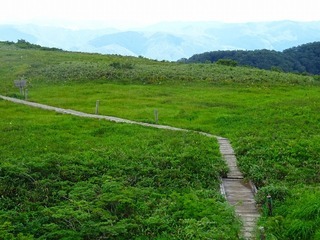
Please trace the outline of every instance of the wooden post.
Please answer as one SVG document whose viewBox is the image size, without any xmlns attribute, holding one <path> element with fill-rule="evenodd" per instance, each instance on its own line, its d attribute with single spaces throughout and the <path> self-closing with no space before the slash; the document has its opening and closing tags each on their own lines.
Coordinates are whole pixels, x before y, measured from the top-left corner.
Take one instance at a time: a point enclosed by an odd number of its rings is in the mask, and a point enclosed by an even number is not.
<svg viewBox="0 0 320 240">
<path fill-rule="evenodd" d="M 154 111 L 155 121 L 155 123 L 158 124 L 158 111 L 156 108 Z"/>
<path fill-rule="evenodd" d="M 267 206 L 268 216 L 272 216 L 273 212 L 272 199 L 271 195 L 268 195 L 267 198 Z"/>
<path fill-rule="evenodd" d="M 28 98 L 28 89 L 25 89 L 24 92 L 25 100 L 29 99 Z"/>
<path fill-rule="evenodd" d="M 99 113 L 99 102 L 101 101 L 97 100 L 96 102 L 96 106 L 95 113 L 97 116 Z"/>
<path fill-rule="evenodd" d="M 265 240 L 266 238 L 265 234 L 265 230 L 264 227 L 259 227 L 260 233 L 260 240 Z"/>
</svg>

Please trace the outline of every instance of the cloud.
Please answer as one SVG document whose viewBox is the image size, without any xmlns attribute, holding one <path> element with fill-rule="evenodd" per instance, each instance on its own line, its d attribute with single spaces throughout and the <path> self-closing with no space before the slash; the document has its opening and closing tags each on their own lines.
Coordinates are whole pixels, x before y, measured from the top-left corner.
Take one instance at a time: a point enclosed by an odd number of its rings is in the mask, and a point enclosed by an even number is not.
<svg viewBox="0 0 320 240">
<path fill-rule="evenodd" d="M 144 26 L 165 21 L 211 21 L 234 22 L 266 21 L 285 20 L 307 21 L 320 20 L 318 9 L 320 9 L 320 0 L 299 0 L 295 1 L 289 0 L 184 0 L 80 0 L 76 1 L 72 0 L 27 0 L 10 0 L 2 3 L 0 10 L 0 23 L 16 22 L 25 23 L 35 22 L 39 24 L 49 22 L 52 24 L 56 23 L 60 25 L 70 23 L 81 25 L 89 25 L 93 23 L 98 23 L 105 26 L 127 25 L 130 26 Z"/>
</svg>

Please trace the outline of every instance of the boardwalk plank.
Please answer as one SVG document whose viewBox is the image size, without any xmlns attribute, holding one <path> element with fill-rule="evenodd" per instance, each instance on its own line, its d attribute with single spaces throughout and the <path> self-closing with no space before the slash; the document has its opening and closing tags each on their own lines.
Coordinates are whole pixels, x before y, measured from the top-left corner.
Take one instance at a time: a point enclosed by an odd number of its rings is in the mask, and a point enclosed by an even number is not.
<svg viewBox="0 0 320 240">
<path fill-rule="evenodd" d="M 222 179 L 222 183 L 226 198 L 229 203 L 234 206 L 236 212 L 242 220 L 243 224 L 243 228 L 241 234 L 246 239 L 253 239 L 256 226 L 257 219 L 259 218 L 259 214 L 256 205 L 253 192 L 252 192 L 250 184 L 244 181 L 242 174 L 238 168 L 237 164 L 237 160 L 231 145 L 227 139 L 220 139 L 218 141 L 220 145 L 220 150 L 221 154 L 225 160 L 229 168 L 229 171 L 226 178 Z"/>
</svg>

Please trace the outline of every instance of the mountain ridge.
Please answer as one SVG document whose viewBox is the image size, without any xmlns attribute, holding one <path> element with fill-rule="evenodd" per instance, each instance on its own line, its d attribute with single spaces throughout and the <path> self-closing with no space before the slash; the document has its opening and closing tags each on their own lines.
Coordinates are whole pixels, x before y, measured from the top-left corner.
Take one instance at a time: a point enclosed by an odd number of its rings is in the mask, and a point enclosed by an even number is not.
<svg viewBox="0 0 320 240">
<path fill-rule="evenodd" d="M 171 22 L 161 23 L 142 28 L 135 28 L 122 30 L 111 28 L 84 30 L 86 29 L 75 30 L 58 27 L 46 27 L 34 25 L 0 25 L 0 41 L 15 41 L 22 39 L 32 43 L 44 46 L 59 48 L 70 51 L 89 52 L 105 54 L 114 54 L 134 56 L 141 56 L 152 59 L 161 60 L 176 61 L 182 58 L 188 58 L 196 54 L 210 51 L 221 50 L 247 50 L 264 49 L 280 51 L 295 46 L 320 40 L 320 21 L 310 22 L 280 21 L 276 22 L 222 23 L 218 22 Z"/>
</svg>

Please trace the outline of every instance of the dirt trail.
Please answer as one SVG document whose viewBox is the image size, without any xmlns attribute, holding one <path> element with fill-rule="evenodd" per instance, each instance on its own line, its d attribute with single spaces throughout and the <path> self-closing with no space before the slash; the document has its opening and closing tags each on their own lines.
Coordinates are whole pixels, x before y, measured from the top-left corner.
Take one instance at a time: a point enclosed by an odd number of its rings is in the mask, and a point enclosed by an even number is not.
<svg viewBox="0 0 320 240">
<path fill-rule="evenodd" d="M 239 215 L 243 222 L 242 236 L 246 239 L 254 239 L 254 231 L 256 226 L 256 222 L 259 216 L 258 210 L 257 210 L 251 185 L 245 182 L 242 174 L 238 168 L 235 154 L 228 139 L 202 132 L 196 132 L 209 137 L 213 137 L 217 139 L 220 147 L 220 151 L 228 166 L 229 170 L 227 177 L 222 179 L 221 187 L 221 191 L 224 195 L 229 203 L 235 207 L 235 212 Z M 34 107 L 57 112 L 59 113 L 72 115 L 89 118 L 103 119 L 119 123 L 125 123 L 161 129 L 166 129 L 176 131 L 184 131 L 195 132 L 195 131 L 163 125 L 145 123 L 109 116 L 90 114 L 68 109 L 64 109 L 18 99 L 7 97 L 0 95 L 0 98 L 9 101 Z"/>
</svg>

